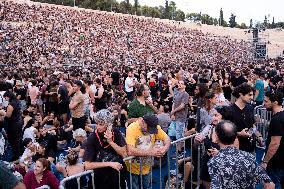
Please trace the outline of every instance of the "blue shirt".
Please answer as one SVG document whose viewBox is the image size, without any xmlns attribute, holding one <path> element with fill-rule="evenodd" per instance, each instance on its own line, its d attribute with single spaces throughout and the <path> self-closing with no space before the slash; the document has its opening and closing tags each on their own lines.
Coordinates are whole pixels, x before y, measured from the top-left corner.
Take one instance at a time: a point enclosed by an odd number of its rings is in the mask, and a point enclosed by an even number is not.
<svg viewBox="0 0 284 189">
<path fill-rule="evenodd" d="M 258 90 L 259 92 L 258 96 L 256 97 L 255 101 L 262 102 L 264 99 L 265 94 L 264 87 L 264 83 L 263 81 L 258 79 L 259 80 L 256 80 L 255 86 L 255 90 Z"/>
</svg>

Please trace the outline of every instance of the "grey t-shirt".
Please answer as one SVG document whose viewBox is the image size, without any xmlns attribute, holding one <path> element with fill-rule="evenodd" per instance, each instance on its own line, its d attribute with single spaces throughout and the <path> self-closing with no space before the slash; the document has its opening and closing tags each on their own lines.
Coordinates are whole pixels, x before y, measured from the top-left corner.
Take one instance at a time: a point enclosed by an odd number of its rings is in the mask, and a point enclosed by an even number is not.
<svg viewBox="0 0 284 189">
<path fill-rule="evenodd" d="M 175 115 L 175 120 L 178 121 L 185 122 L 187 117 L 188 111 L 189 94 L 185 91 L 183 92 L 175 91 L 175 93 L 173 99 L 173 105 L 174 109 L 178 108 L 182 103 L 185 104 L 185 108 L 180 111 L 176 112 Z"/>
<path fill-rule="evenodd" d="M 168 128 L 171 122 L 171 120 L 170 116 L 166 113 L 162 113 L 157 115 L 159 125 L 160 125 L 163 131 L 167 132 L 168 130 Z"/>
</svg>

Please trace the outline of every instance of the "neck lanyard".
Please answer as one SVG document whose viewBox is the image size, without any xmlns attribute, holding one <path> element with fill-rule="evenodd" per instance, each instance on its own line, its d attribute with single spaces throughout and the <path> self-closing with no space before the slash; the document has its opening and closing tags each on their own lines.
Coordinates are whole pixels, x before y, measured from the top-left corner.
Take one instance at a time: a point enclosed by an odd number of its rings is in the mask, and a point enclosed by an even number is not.
<svg viewBox="0 0 284 189">
<path fill-rule="evenodd" d="M 101 147 L 106 148 L 107 148 L 111 145 L 109 143 L 108 145 L 104 147 L 99 135 L 96 129 L 95 133 L 96 131 L 96 135 L 99 141 Z M 112 139 L 114 142 L 114 134 L 112 130 Z"/>
</svg>

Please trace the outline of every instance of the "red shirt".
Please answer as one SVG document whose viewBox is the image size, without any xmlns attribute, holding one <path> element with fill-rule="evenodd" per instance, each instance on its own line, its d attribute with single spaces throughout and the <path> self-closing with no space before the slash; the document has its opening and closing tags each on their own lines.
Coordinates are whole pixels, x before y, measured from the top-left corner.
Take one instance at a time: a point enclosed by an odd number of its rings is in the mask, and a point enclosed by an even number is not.
<svg viewBox="0 0 284 189">
<path fill-rule="evenodd" d="M 26 185 L 26 189 L 34 189 L 40 187 L 44 185 L 48 185 L 51 189 L 58 189 L 59 187 L 59 182 L 55 176 L 54 176 L 52 172 L 48 171 L 45 171 L 43 174 L 42 180 L 39 184 L 37 181 L 35 175 L 33 171 L 31 171 L 27 173 L 24 178 L 24 184 Z"/>
</svg>

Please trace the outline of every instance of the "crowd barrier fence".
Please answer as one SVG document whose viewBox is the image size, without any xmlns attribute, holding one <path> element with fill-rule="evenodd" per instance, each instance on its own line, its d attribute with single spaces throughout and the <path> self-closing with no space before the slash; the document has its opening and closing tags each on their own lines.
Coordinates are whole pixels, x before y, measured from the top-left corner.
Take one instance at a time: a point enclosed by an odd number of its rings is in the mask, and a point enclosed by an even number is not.
<svg viewBox="0 0 284 189">
<path fill-rule="evenodd" d="M 85 171 L 71 176 L 65 178 L 60 182 L 60 186 L 59 189 L 65 189 L 65 186 L 66 182 L 71 180 L 76 179 L 77 181 L 77 187 L 80 188 L 81 188 L 80 185 L 80 179 L 81 177 L 91 175 L 92 183 L 93 188 L 95 188 L 94 179 L 94 174 L 93 170 L 87 170 L 89 171 Z"/>
<path fill-rule="evenodd" d="M 190 177 L 189 182 L 192 188 L 194 188 L 193 185 L 194 184 L 196 189 L 200 187 L 200 163 L 202 147 L 202 143 L 196 146 L 196 154 L 195 155 L 197 159 L 196 162 L 193 162 L 193 157 L 192 152 L 194 140 L 195 135 L 191 135 L 177 140 L 172 142 L 169 150 L 166 155 L 167 159 L 167 171 L 166 175 L 162 170 L 165 165 L 162 165 L 162 157 L 158 158 L 158 174 L 159 180 L 155 187 L 160 189 L 164 188 L 169 189 L 178 189 L 185 188 L 184 176 L 186 171 L 185 164 L 186 153 L 184 153 L 178 158 L 179 154 L 178 153 L 177 145 L 181 145 L 185 149 L 190 149 L 186 145 L 186 141 L 190 141 L 190 147 L 191 167 L 195 167 L 190 169 Z M 125 158 L 124 157 L 124 162 L 128 162 L 129 168 L 129 173 L 128 171 L 129 176 L 127 180 L 127 189 L 143 189 L 142 184 L 142 177 L 143 157 L 138 157 L 130 156 Z M 64 178 L 60 183 L 60 189 L 65 189 L 65 183 L 70 180 L 75 179 L 77 180 L 78 189 L 80 187 L 80 178 L 87 175 L 91 174 L 92 180 L 92 188 L 95 188 L 94 179 L 94 171 L 90 170 L 68 177 Z M 132 169 L 132 165 L 134 161 L 139 160 L 140 172 L 140 188 L 134 188 L 133 186 Z M 151 156 L 150 171 L 149 173 L 151 178 L 150 182 L 151 184 L 151 189 L 153 188 L 153 172 L 154 158 Z M 182 173 L 179 173 L 179 162 L 183 164 L 183 169 Z M 164 181 L 163 175 L 167 177 L 167 182 Z M 121 183 L 119 182 L 119 189 L 121 189 Z M 194 170 L 196 175 L 194 179 L 194 177 Z M 174 170 L 175 174 L 171 174 Z M 119 179 L 120 181 L 120 172 L 119 174 Z M 191 165 L 194 164 L 194 166 Z"/>
<path fill-rule="evenodd" d="M 256 106 L 254 109 L 255 123 L 257 130 L 262 136 L 265 141 L 267 139 L 268 131 L 268 127 L 270 123 L 272 112 L 267 110 L 263 105 L 259 105 L 261 106 Z"/>
</svg>

